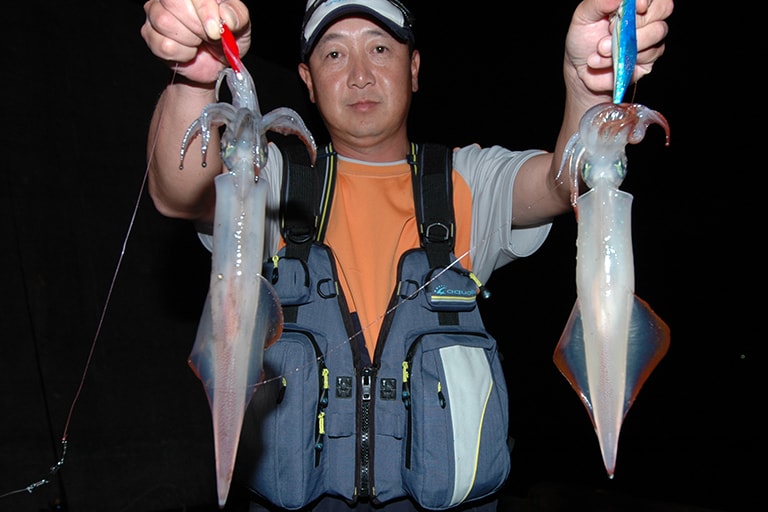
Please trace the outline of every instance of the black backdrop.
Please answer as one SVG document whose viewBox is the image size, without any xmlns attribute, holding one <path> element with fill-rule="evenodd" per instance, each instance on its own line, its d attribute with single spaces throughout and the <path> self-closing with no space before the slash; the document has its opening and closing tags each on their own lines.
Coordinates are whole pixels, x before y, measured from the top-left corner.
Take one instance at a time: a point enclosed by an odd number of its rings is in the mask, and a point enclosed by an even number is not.
<svg viewBox="0 0 768 512">
<path fill-rule="evenodd" d="M 203 389 L 186 364 L 206 289 L 208 257 L 188 223 L 159 216 L 145 192 L 146 135 L 152 108 L 169 74 L 147 50 L 138 32 L 145 16 L 139 1 L 101 0 L 78 4 L 48 1 L 5 22 L 2 142 L 5 163 L 0 184 L 1 268 L 5 271 L 0 326 L 0 495 L 0 511 L 44 510 L 59 501 L 73 511 L 155 511 L 216 504 L 210 416 Z M 517 441 L 507 493 L 523 499 L 551 486 L 630 497 L 627 511 L 651 502 L 699 509 L 750 510 L 762 445 L 753 415 L 757 399 L 757 299 L 740 300 L 746 288 L 761 292 L 748 257 L 751 240 L 734 236 L 745 223 L 740 200 L 749 196 L 749 180 L 739 176 L 737 186 L 728 186 L 738 165 L 720 166 L 716 155 L 729 148 L 713 128 L 722 112 L 715 105 L 720 89 L 702 86 L 694 60 L 700 44 L 691 6 L 679 1 L 672 19 L 667 53 L 637 90 L 636 100 L 665 114 L 672 128 L 671 146 L 665 148 L 661 128 L 651 127 L 642 143 L 629 149 L 629 176 L 622 187 L 635 195 L 633 218 L 637 291 L 672 328 L 672 348 L 644 387 L 623 425 L 615 479 L 606 478 L 594 432 L 579 400 L 552 363 L 552 353 L 574 301 L 575 223 L 569 215 L 559 219 L 541 251 L 498 271 L 488 283 L 495 297 L 483 306 L 489 326 L 502 344 L 511 395 L 511 430 Z M 421 91 L 416 95 L 410 129 L 415 140 L 551 148 L 558 129 L 563 97 L 561 78 L 562 41 L 575 0 L 518 6 L 484 2 L 441 4 L 438 18 L 424 1 L 415 6 L 422 59 Z M 249 67 L 258 85 L 262 111 L 287 104 L 300 111 L 316 133 L 323 133 L 295 73 L 298 25 L 304 1 L 254 5 L 255 41 Z M 13 493 L 45 477 L 61 455 L 60 439 L 66 428 L 69 447 L 61 470 L 40 488 Z"/>
</svg>

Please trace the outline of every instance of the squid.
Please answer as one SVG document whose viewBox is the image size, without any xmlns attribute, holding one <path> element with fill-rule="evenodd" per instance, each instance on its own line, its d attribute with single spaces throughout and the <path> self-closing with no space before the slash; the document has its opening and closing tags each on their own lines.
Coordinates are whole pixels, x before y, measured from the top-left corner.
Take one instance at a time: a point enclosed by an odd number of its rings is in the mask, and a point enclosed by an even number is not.
<svg viewBox="0 0 768 512">
<path fill-rule="evenodd" d="M 658 124 L 666 131 L 666 145 L 670 144 L 668 121 L 658 112 L 639 104 L 620 103 L 634 69 L 636 53 L 633 25 L 630 45 L 615 35 L 625 25 L 621 22 L 627 11 L 621 11 L 614 32 L 615 59 L 621 62 L 615 79 L 614 102 L 595 105 L 581 118 L 578 132 L 570 139 L 565 151 L 560 172 L 567 167 L 570 176 L 571 196 L 577 219 L 577 252 L 576 281 L 577 299 L 554 353 L 554 363 L 579 396 L 588 412 L 598 439 L 604 465 L 609 477 L 614 477 L 620 431 L 625 417 L 646 380 L 667 352 L 670 341 L 670 328 L 634 291 L 634 266 L 631 233 L 631 207 L 634 196 L 619 189 L 627 173 L 626 145 L 642 142 L 649 125 Z M 590 190 L 579 197 L 579 176 Z M 622 2 L 631 5 L 629 9 L 634 24 L 634 2 Z"/>
<path fill-rule="evenodd" d="M 180 153 L 182 170 L 185 153 L 193 137 L 200 133 L 204 166 L 212 128 L 226 125 L 221 140 L 221 156 L 227 170 L 214 179 L 216 196 L 210 283 L 193 347 L 188 362 L 204 387 L 212 414 L 219 508 L 224 508 L 230 489 L 245 411 L 262 377 L 263 351 L 278 339 L 282 331 L 282 311 L 276 293 L 270 284 L 260 273 L 264 259 L 264 247 L 267 183 L 259 175 L 268 158 L 267 130 L 272 130 L 282 134 L 298 136 L 306 146 L 314 163 L 317 144 L 298 113 L 288 108 L 279 108 L 261 116 L 253 80 L 240 59 L 232 32 L 222 23 L 222 45 L 230 66 L 220 73 L 216 88 L 217 101 L 221 84 L 225 79 L 232 96 L 232 103 L 218 102 L 207 105 L 200 116 L 188 128 L 183 138 Z"/>
</svg>

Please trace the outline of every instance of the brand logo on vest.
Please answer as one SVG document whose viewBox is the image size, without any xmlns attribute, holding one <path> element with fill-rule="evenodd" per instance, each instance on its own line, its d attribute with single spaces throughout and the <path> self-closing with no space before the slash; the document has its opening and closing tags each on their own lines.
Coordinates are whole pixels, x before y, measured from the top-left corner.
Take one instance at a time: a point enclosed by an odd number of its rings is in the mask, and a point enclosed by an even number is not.
<svg viewBox="0 0 768 512">
<path fill-rule="evenodd" d="M 433 290 L 432 294 L 439 296 L 448 296 L 471 297 L 475 296 L 476 292 L 475 290 L 448 289 L 445 285 L 439 285 Z"/>
</svg>

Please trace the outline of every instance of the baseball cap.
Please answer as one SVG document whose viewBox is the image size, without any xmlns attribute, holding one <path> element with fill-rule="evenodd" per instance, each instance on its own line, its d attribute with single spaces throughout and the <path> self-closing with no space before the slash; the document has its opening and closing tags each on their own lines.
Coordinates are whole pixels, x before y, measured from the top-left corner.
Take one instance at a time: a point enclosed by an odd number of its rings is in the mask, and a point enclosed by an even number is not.
<svg viewBox="0 0 768 512">
<path fill-rule="evenodd" d="M 308 58 L 318 39 L 329 25 L 342 17 L 356 14 L 370 17 L 389 31 L 400 41 L 413 45 L 415 38 L 413 30 L 413 17 L 409 10 L 398 0 L 366 0 L 362 1 L 340 0 L 307 0 L 305 14 L 302 26 L 301 49 L 301 59 L 304 63 Z"/>
</svg>

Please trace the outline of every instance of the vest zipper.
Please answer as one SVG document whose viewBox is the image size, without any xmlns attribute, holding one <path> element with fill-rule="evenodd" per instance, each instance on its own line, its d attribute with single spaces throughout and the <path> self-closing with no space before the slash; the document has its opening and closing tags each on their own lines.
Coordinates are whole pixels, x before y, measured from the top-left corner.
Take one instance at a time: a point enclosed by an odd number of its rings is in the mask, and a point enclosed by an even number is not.
<svg viewBox="0 0 768 512">
<path fill-rule="evenodd" d="M 358 496 L 363 497 L 375 496 L 375 490 L 372 486 L 373 478 L 373 444 L 374 402 L 373 397 L 376 368 L 368 366 L 362 369 L 360 380 L 360 407 L 359 412 L 360 416 L 359 461 L 360 466 L 359 475 Z"/>
</svg>

